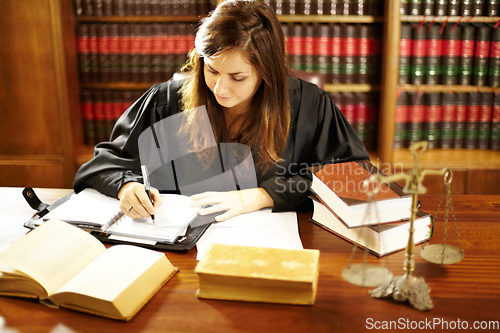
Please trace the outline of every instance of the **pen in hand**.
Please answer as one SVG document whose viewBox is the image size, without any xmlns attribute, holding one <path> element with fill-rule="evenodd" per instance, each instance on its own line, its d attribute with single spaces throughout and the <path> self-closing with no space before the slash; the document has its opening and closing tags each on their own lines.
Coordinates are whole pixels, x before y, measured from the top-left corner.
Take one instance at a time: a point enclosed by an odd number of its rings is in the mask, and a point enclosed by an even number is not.
<svg viewBox="0 0 500 333">
<path fill-rule="evenodd" d="M 149 177 L 149 174 L 146 165 L 141 165 L 141 168 L 145 190 L 152 204 L 154 204 L 151 193 Z M 151 218 L 154 225 L 156 225 L 155 222 L 155 215 L 153 214 L 151 214 Z"/>
</svg>

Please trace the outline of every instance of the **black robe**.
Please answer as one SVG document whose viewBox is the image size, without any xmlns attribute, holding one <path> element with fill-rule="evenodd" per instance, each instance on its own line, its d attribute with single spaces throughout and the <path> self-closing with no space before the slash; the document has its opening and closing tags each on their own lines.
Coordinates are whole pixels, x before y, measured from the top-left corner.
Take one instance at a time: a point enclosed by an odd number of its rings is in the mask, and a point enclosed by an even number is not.
<svg viewBox="0 0 500 333">
<path fill-rule="evenodd" d="M 369 159 L 364 146 L 337 106 L 333 103 L 329 95 L 315 85 L 296 78 L 288 77 L 288 87 L 291 109 L 291 119 L 289 135 L 285 150 L 281 157 L 284 162 L 272 166 L 264 172 L 257 167 L 257 184 L 268 192 L 274 202 L 273 211 L 293 210 L 310 203 L 308 199 L 311 176 L 307 168 L 315 165 Z M 139 135 L 153 124 L 181 111 L 179 89 L 184 81 L 172 80 L 154 86 L 144 93 L 118 120 L 111 134 L 110 141 L 97 144 L 94 151 L 94 157 L 80 168 L 75 177 L 73 186 L 76 192 L 91 187 L 111 197 L 116 197 L 121 186 L 130 181 L 142 182 L 140 167 L 138 141 Z"/>
</svg>

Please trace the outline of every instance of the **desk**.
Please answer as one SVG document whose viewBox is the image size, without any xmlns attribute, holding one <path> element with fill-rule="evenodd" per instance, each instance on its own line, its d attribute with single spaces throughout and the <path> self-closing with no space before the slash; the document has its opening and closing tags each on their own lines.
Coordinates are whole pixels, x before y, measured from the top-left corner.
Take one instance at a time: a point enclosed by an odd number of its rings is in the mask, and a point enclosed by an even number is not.
<svg viewBox="0 0 500 333">
<path fill-rule="evenodd" d="M 368 294 L 369 289 L 349 284 L 341 278 L 341 271 L 347 264 L 352 248 L 350 244 L 308 221 L 312 213 L 299 213 L 299 226 L 304 248 L 320 248 L 320 274 L 315 306 L 299 306 L 196 299 L 195 295 L 198 285 L 197 277 L 194 273 L 196 248 L 185 254 L 167 253 L 168 258 L 180 270 L 129 323 L 125 323 L 62 309 L 52 309 L 33 301 L 4 297 L 0 298 L 0 316 L 4 319 L 6 327 L 14 332 L 132 332 L 232 332 L 353 332 L 376 331 L 384 325 L 397 324 L 396 329 L 386 331 L 458 332 L 473 331 L 473 325 L 500 329 L 500 196 L 478 196 L 456 195 L 453 199 L 465 254 L 464 260 L 448 267 L 425 262 L 417 253 L 415 275 L 424 277 L 430 288 L 434 306 L 430 312 L 420 312 L 407 305 L 388 300 L 373 299 Z M 4 230 L 15 230 L 9 237 L 18 237 L 20 231 L 19 226 L 34 213 L 24 201 L 19 188 L 0 188 L 0 232 L 5 242 Z M 381 259 L 370 256 L 369 261 L 386 263 L 395 276 L 403 274 L 404 250 Z M 51 202 L 65 194 L 69 190 L 55 190 L 45 189 L 36 191 L 44 202 Z M 434 212 L 440 196 L 421 196 L 423 210 Z M 443 226 L 441 220 L 437 223 L 433 243 L 440 242 Z M 362 261 L 362 252 L 358 250 L 355 260 Z M 450 231 L 449 240 L 454 239 Z"/>
</svg>

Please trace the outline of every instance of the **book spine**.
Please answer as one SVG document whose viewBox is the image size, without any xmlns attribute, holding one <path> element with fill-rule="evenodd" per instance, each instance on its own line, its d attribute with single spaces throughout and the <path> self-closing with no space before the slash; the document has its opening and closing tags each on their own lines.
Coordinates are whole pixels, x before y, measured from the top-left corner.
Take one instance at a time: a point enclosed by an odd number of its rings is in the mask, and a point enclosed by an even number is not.
<svg viewBox="0 0 500 333">
<path fill-rule="evenodd" d="M 356 79 L 356 83 L 369 83 L 370 79 L 368 71 L 369 67 L 370 49 L 370 42 L 369 27 L 366 25 L 356 25 L 357 32 L 358 48 L 356 55 L 357 72 Z"/>
<path fill-rule="evenodd" d="M 493 95 L 490 93 L 480 93 L 480 99 L 481 99 L 479 112 L 478 119 L 478 126 L 477 149 L 488 149 L 489 147 L 491 131 L 491 127 L 493 107 Z"/>
<path fill-rule="evenodd" d="M 126 24 L 120 24 L 118 28 L 119 40 L 119 71 L 120 73 L 119 77 L 119 81 L 131 81 L 131 47 L 130 28 L 130 24 L 124 23 Z"/>
<path fill-rule="evenodd" d="M 381 27 L 380 25 L 371 25 L 369 30 L 369 49 L 368 53 L 370 54 L 368 64 L 367 71 L 369 79 L 368 80 L 369 83 L 376 84 L 380 82 L 381 67 L 381 58 L 382 48 L 380 35 L 382 34 Z"/>
<path fill-rule="evenodd" d="M 153 23 L 151 29 L 152 27 L 151 58 L 151 79 L 155 82 L 159 82 L 163 80 L 162 67 L 163 38 L 163 31 L 161 23 Z"/>
<path fill-rule="evenodd" d="M 422 7 L 422 15 L 429 16 L 433 16 L 435 15 L 435 11 L 436 1 L 434 0 L 423 0 Z"/>
<path fill-rule="evenodd" d="M 472 3 L 472 16 L 483 16 L 484 10 L 484 0 L 473 0 Z"/>
<path fill-rule="evenodd" d="M 471 0 L 463 0 L 461 1 L 460 14 L 462 16 L 473 16 L 473 1 Z"/>
<path fill-rule="evenodd" d="M 76 25 L 76 43 L 78 62 L 80 81 L 83 83 L 90 83 L 92 79 L 91 74 L 91 60 L 89 40 L 89 25 L 85 23 Z"/>
<path fill-rule="evenodd" d="M 84 143 L 87 145 L 95 145 L 96 143 L 95 125 L 94 120 L 94 114 L 92 96 L 92 92 L 87 89 L 82 89 L 80 93 L 81 99 L 81 111 L 83 123 L 83 131 Z"/>
<path fill-rule="evenodd" d="M 449 0 L 436 0 L 435 12 L 437 16 L 446 16 L 448 11 L 448 4 Z"/>
<path fill-rule="evenodd" d="M 455 85 L 458 83 L 458 79 L 459 63 L 461 47 L 461 26 L 456 26 L 449 24 L 445 28 L 443 37 L 442 54 L 442 61 L 443 65 L 442 70 L 442 84 L 447 85 Z"/>
<path fill-rule="evenodd" d="M 304 54 L 303 49 L 303 24 L 292 24 L 289 30 L 291 34 L 290 37 L 290 46 L 291 44 L 290 53 L 291 58 L 290 61 L 290 65 L 292 69 L 302 70 L 302 55 Z"/>
<path fill-rule="evenodd" d="M 111 82 L 111 77 L 110 68 L 111 66 L 109 44 L 109 39 L 108 24 L 98 24 L 97 29 L 97 36 L 99 67 L 100 82 Z"/>
<path fill-rule="evenodd" d="M 89 38 L 88 42 L 89 48 L 90 71 L 89 69 L 90 82 L 100 82 L 99 58 L 98 37 L 98 25 L 92 22 L 89 26 Z"/>
<path fill-rule="evenodd" d="M 464 148 L 465 131 L 465 127 L 467 114 L 467 94 L 463 93 L 457 93 L 456 96 L 456 111 L 454 129 L 453 136 L 454 134 L 453 141 L 453 148 L 460 149 Z"/>
<path fill-rule="evenodd" d="M 489 86 L 494 87 L 500 87 L 500 29 L 493 29 L 491 44 L 490 60 L 489 73 Z"/>
<path fill-rule="evenodd" d="M 355 83 L 356 69 L 356 59 L 355 55 L 357 50 L 359 49 L 357 36 L 356 35 L 356 26 L 351 24 L 342 25 L 343 29 L 343 55 L 344 73 L 343 79 L 341 82 L 349 84 Z"/>
<path fill-rule="evenodd" d="M 432 25 L 428 31 L 427 47 L 428 51 L 427 52 L 425 72 L 425 80 L 426 84 L 434 85 L 439 84 L 442 72 L 441 69 L 442 47 L 442 43 L 440 29 L 439 25 Z"/>
<path fill-rule="evenodd" d="M 119 82 L 121 77 L 120 58 L 121 60 L 120 53 L 120 49 L 119 26 L 117 23 L 110 23 L 109 26 L 108 44 L 109 52 L 109 75 L 110 81 L 115 82 Z"/>
<path fill-rule="evenodd" d="M 400 15 L 410 15 L 410 5 L 409 0 L 401 0 L 400 3 Z"/>
<path fill-rule="evenodd" d="M 342 83 L 341 80 L 342 69 L 341 71 L 342 48 L 343 44 L 342 39 L 341 27 L 339 24 L 335 24 L 332 26 L 331 41 L 331 50 L 330 55 L 331 53 L 331 83 L 337 84 Z"/>
<path fill-rule="evenodd" d="M 490 27 L 486 26 L 480 26 L 477 30 L 474 65 L 474 75 L 473 84 L 477 86 L 486 86 L 488 78 L 488 67 L 490 51 L 490 39 L 491 31 Z"/>
<path fill-rule="evenodd" d="M 424 103 L 424 99 L 421 94 L 417 93 L 409 93 L 411 101 L 411 107 L 409 116 L 408 137 L 409 143 L 423 140 L 424 139 L 423 135 L 425 107 Z"/>
<path fill-rule="evenodd" d="M 437 148 L 440 138 L 440 124 L 442 115 L 441 104 L 441 95 L 438 93 L 429 93 L 425 95 L 426 103 L 424 107 L 424 124 L 423 137 L 428 143 L 428 148 Z"/>
<path fill-rule="evenodd" d="M 134 23 L 130 25 L 130 77 L 131 82 L 141 82 L 141 71 L 140 67 L 141 63 L 142 39 L 143 39 L 142 30 L 142 24 L 138 23 Z"/>
<path fill-rule="evenodd" d="M 424 84 L 424 79 L 425 67 L 427 51 L 427 38 L 426 40 L 427 30 L 422 26 L 418 26 L 413 28 L 412 35 L 412 52 L 411 69 L 410 78 L 411 84 L 416 85 L 420 85 Z"/>
<path fill-rule="evenodd" d="M 330 55 L 331 48 L 331 44 L 330 31 L 333 24 L 319 24 L 315 26 L 315 39 L 314 43 L 317 56 L 317 71 L 324 77 L 326 82 L 331 82 L 331 70 L 330 65 L 331 53 Z"/>
<path fill-rule="evenodd" d="M 441 132 L 440 147 L 446 149 L 453 147 L 453 143 L 454 131 L 456 120 L 456 111 L 457 107 L 456 102 L 456 93 L 443 93 L 441 99 L 442 97 L 442 118 L 440 126 Z"/>
<path fill-rule="evenodd" d="M 105 119 L 104 106 L 103 91 L 99 90 L 93 90 L 92 95 L 94 115 L 95 129 L 95 138 L 96 142 L 102 142 L 106 140 L 106 128 Z"/>
<path fill-rule="evenodd" d="M 490 148 L 493 150 L 500 150 L 500 94 L 495 92 L 494 96 L 492 116 L 491 129 L 490 144 Z"/>
<path fill-rule="evenodd" d="M 487 16 L 494 17 L 499 16 L 500 2 L 499 0 L 488 0 L 486 12 L 487 12 Z"/>
<path fill-rule="evenodd" d="M 115 122 L 113 104 L 113 91 L 109 90 L 105 90 L 104 92 L 103 90 L 103 107 L 104 129 L 104 136 L 105 138 L 109 138 L 113 128 Z"/>
<path fill-rule="evenodd" d="M 458 83 L 461 85 L 471 85 L 472 81 L 473 71 L 474 58 L 475 36 L 475 30 L 474 26 L 467 25 L 463 27 L 462 34 L 462 39 L 460 55 L 459 66 L 459 74 Z"/>
<path fill-rule="evenodd" d="M 410 0 L 409 3 L 409 7 L 410 15 L 421 15 L 422 13 L 422 0 Z"/>
<path fill-rule="evenodd" d="M 459 16 L 460 12 L 460 0 L 449 0 L 448 5 L 448 15 L 451 16 Z"/>
<path fill-rule="evenodd" d="M 140 57 L 140 65 L 139 63 L 140 71 L 140 82 L 153 82 L 152 75 L 152 44 L 153 40 L 152 35 L 153 35 L 152 30 L 152 24 L 143 24 L 142 29 L 142 33 L 141 40 L 142 38 Z"/>
<path fill-rule="evenodd" d="M 377 139 L 377 106 L 379 105 L 378 94 L 372 93 L 362 93 L 364 98 L 362 100 L 364 104 L 360 104 L 358 111 L 358 131 L 365 138 L 363 142 L 365 146 L 368 150 L 372 150 L 376 149 Z"/>
<path fill-rule="evenodd" d="M 470 93 L 467 108 L 467 113 L 465 127 L 465 132 L 464 145 L 466 149 L 476 149 L 478 141 L 478 128 L 480 104 L 480 93 L 476 92 L 474 93 Z"/>
<path fill-rule="evenodd" d="M 403 148 L 407 147 L 407 136 L 408 132 L 407 130 L 408 126 L 409 112 L 409 93 L 403 92 L 397 97 L 397 103 L 395 113 L 395 126 L 394 149 Z"/>
<path fill-rule="evenodd" d="M 401 23 L 401 37 L 399 41 L 399 76 L 398 80 L 399 84 L 409 84 L 410 82 L 411 67 L 412 51 L 412 37 L 411 39 L 412 30 L 411 25 L 407 23 Z"/>
<path fill-rule="evenodd" d="M 315 72 L 315 45 L 314 36 L 315 24 L 304 24 L 304 49 L 303 47 L 304 54 L 302 60 L 302 67 L 304 71 L 309 72 Z"/>
</svg>

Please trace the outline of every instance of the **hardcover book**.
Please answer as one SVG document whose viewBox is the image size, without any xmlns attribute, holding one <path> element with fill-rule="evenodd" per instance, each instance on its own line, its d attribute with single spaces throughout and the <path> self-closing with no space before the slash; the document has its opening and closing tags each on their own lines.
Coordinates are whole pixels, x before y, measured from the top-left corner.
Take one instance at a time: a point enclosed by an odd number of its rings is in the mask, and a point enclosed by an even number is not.
<svg viewBox="0 0 500 333">
<path fill-rule="evenodd" d="M 195 272 L 199 278 L 199 288 L 196 296 L 200 298 L 257 302 L 263 302 L 308 305 L 314 304 L 317 287 L 319 268 L 319 250 L 305 250 L 283 249 L 243 246 L 219 244 L 211 244 L 206 253 L 196 267 Z"/>
<path fill-rule="evenodd" d="M 325 206 L 317 200 L 313 200 L 314 206 L 314 212 L 311 220 L 318 225 L 348 241 L 368 250 L 376 256 L 381 257 L 400 250 L 406 248 L 408 242 L 409 228 L 410 222 L 406 221 L 395 223 L 389 223 L 356 228 L 348 228 Z M 420 211 L 414 223 L 414 243 L 418 244 L 431 238 L 433 227 L 433 221 L 431 216 L 421 211 Z"/>
<path fill-rule="evenodd" d="M 380 171 L 368 161 L 359 161 L 324 165 L 319 171 L 313 170 L 313 178 L 311 190 L 322 203 L 349 228 L 404 220 L 410 218 L 411 202 L 411 197 L 403 192 L 403 188 L 396 183 L 381 184 L 374 202 L 368 206 L 368 190 L 373 190 L 373 187 L 364 188 L 363 182 L 369 179 L 371 175 L 380 173 Z"/>
</svg>

